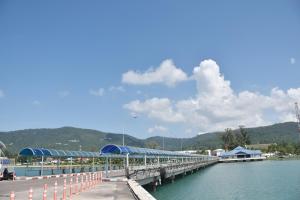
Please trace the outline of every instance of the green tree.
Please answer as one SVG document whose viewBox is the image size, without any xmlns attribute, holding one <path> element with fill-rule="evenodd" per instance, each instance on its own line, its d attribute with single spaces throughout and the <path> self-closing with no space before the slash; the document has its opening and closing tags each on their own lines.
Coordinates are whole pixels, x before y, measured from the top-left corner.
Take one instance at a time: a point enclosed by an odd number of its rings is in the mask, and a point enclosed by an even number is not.
<svg viewBox="0 0 300 200">
<path fill-rule="evenodd" d="M 242 146 L 243 146 L 251 144 L 251 141 L 249 136 L 245 128 L 243 127 L 245 126 L 240 126 L 239 129 L 240 133 L 238 135 L 239 141 L 238 139 L 239 144 L 237 145 Z"/>
<path fill-rule="evenodd" d="M 160 146 L 159 145 L 158 143 L 154 141 L 151 141 L 146 143 L 146 147 L 152 149 L 156 149 Z"/>
<path fill-rule="evenodd" d="M 222 142 L 223 140 L 223 145 L 225 150 L 229 150 L 233 149 L 236 145 L 236 140 L 234 135 L 232 129 L 228 128 L 224 130 L 226 131 L 221 135 Z"/>
</svg>

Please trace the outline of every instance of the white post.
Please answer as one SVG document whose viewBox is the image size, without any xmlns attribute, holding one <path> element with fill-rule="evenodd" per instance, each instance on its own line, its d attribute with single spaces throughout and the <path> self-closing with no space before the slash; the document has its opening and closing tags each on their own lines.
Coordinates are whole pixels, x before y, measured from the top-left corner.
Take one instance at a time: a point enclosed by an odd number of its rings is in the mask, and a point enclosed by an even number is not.
<svg viewBox="0 0 300 200">
<path fill-rule="evenodd" d="M 93 159 L 93 173 L 95 171 L 94 164 L 94 156 Z"/>
<path fill-rule="evenodd" d="M 72 156 L 71 158 L 70 162 L 71 160 L 70 167 L 70 175 L 72 172 Z"/>
<path fill-rule="evenodd" d="M 124 147 L 124 126 L 123 128 L 123 139 L 122 137 L 123 142 L 122 143 Z"/>
<path fill-rule="evenodd" d="M 112 171 L 111 160 L 111 156 L 109 159 L 109 165 L 110 173 Z"/>
<path fill-rule="evenodd" d="M 147 165 L 147 158 L 145 154 L 144 159 L 144 164 L 146 168 Z"/>
<path fill-rule="evenodd" d="M 126 156 L 126 165 L 128 169 L 129 166 L 129 153 L 127 153 Z"/>
<path fill-rule="evenodd" d="M 41 167 L 41 176 L 43 176 L 43 170 L 44 160 L 44 156 L 42 156 Z"/>
<path fill-rule="evenodd" d="M 105 168 L 105 173 L 107 179 L 108 177 L 108 157 L 106 157 Z"/>
<path fill-rule="evenodd" d="M 158 166 L 160 164 L 160 160 L 159 155 L 157 159 L 158 161 Z"/>
</svg>

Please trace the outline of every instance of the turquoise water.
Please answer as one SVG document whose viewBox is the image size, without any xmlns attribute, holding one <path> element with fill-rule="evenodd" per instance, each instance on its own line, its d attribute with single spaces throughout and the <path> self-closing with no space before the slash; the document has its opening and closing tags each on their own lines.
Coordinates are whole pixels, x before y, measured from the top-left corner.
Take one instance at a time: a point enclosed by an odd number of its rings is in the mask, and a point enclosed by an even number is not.
<svg viewBox="0 0 300 200">
<path fill-rule="evenodd" d="M 292 161 L 268 161 L 239 163 L 228 163 L 218 164 L 184 177 L 176 179 L 174 183 L 169 183 L 162 186 L 158 187 L 156 192 L 150 193 L 159 200 L 181 200 L 185 199 L 192 200 L 260 200 L 300 200 L 300 160 L 294 160 Z"/>
</svg>

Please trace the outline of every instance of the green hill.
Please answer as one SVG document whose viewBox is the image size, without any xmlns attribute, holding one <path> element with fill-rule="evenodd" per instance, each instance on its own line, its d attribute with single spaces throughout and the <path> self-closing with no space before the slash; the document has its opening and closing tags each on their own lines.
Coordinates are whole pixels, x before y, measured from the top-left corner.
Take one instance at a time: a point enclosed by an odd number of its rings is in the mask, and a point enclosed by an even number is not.
<svg viewBox="0 0 300 200">
<path fill-rule="evenodd" d="M 61 127 L 63 128 L 51 129 L 30 129 L 5 132 L 0 132 L 0 140 L 6 144 L 9 151 L 13 152 L 17 152 L 22 148 L 29 146 L 34 147 L 38 147 L 73 150 L 79 150 L 81 144 L 82 150 L 91 151 L 98 151 L 100 147 L 106 144 L 122 144 L 122 134 L 107 133 L 94 130 L 69 127 Z M 292 143 L 299 140 L 299 134 L 296 123 L 292 122 L 287 122 L 264 127 L 248 128 L 246 129 L 249 134 L 252 144 L 267 143 L 280 143 L 284 142 L 288 143 Z M 182 145 L 182 149 L 203 149 L 208 148 L 212 149 L 221 147 L 222 143 L 220 139 L 220 135 L 223 132 L 215 132 L 213 133 L 208 133 L 189 138 L 164 138 L 165 149 L 170 150 L 180 150 Z M 162 148 L 163 144 L 163 138 L 158 136 L 145 139 L 139 139 L 125 134 L 125 141 L 126 145 L 141 147 L 149 147 Z"/>
</svg>

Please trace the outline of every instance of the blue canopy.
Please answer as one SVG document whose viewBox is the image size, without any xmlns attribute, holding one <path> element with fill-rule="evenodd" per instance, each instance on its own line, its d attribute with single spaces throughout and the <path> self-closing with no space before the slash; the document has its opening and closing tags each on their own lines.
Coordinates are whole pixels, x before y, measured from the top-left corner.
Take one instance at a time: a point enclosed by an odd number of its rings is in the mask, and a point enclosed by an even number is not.
<svg viewBox="0 0 300 200">
<path fill-rule="evenodd" d="M 59 150 L 52 149 L 38 148 L 32 148 L 29 147 L 22 149 L 19 153 L 20 156 L 33 156 L 42 157 L 40 156 L 49 157 L 81 157 L 85 158 L 92 157 L 98 157 L 100 156 L 98 152 L 94 152 L 78 151 Z"/>
<path fill-rule="evenodd" d="M 260 155 L 262 154 L 260 150 L 249 150 L 239 146 L 234 149 L 228 152 L 225 152 L 221 154 L 221 157 L 228 157 L 236 155 L 252 155 L 257 156 L 255 155 Z"/>
<path fill-rule="evenodd" d="M 161 150 L 144 148 L 135 147 L 127 146 L 123 146 L 111 144 L 108 144 L 101 148 L 100 153 L 102 155 L 116 154 L 127 155 L 125 154 L 134 155 L 141 155 L 158 156 L 162 156 L 187 157 L 192 157 L 201 156 L 199 155 L 186 153 L 182 153 L 178 152 Z"/>
</svg>

